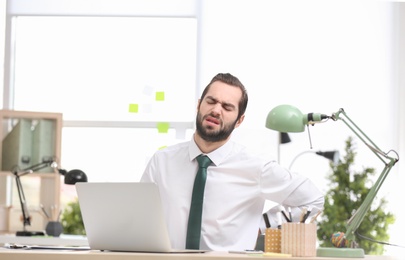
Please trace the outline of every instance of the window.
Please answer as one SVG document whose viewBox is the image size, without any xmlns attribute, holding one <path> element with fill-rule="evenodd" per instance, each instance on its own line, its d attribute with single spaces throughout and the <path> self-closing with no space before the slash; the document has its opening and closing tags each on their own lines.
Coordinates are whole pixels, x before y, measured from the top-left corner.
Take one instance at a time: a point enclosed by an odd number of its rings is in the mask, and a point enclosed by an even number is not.
<svg viewBox="0 0 405 260">
<path fill-rule="evenodd" d="M 192 122 L 195 114 L 196 22 L 194 18 L 151 18 L 129 17 L 17 17 L 16 22 L 15 83 L 14 110 L 61 112 L 65 121 L 96 121 L 109 122 L 134 123 L 133 129 L 122 129 L 121 125 L 100 129 L 76 128 L 63 130 L 62 161 L 64 167 L 82 167 L 86 169 L 91 180 L 137 180 L 149 155 L 159 147 L 185 139 L 185 129 L 177 129 L 181 134 L 172 133 L 162 134 L 172 122 Z M 142 129 L 137 128 L 137 122 L 151 122 L 152 128 Z M 134 160 L 137 154 L 143 158 Z M 162 129 L 158 127 L 159 122 L 163 124 Z"/>
<path fill-rule="evenodd" d="M 63 112 L 64 120 L 143 121 L 192 121 L 194 116 L 196 65 L 196 19 L 190 18 L 104 17 L 38 17 L 17 17 L 15 24 L 16 31 L 15 66 L 15 83 L 14 110 L 25 110 Z"/>
<path fill-rule="evenodd" d="M 121 1 L 102 0 L 90 6 L 59 0 L 57 5 L 39 1 L 29 7 L 18 0 L 9 0 L 7 14 L 9 34 L 8 40 L 10 57 L 6 57 L 6 63 L 12 64 L 6 69 L 5 78 L 10 84 L 5 94 L 7 100 L 3 107 L 18 110 L 63 113 L 64 125 L 62 132 L 62 150 L 61 167 L 67 170 L 82 169 L 88 176 L 90 181 L 138 181 L 150 157 L 156 150 L 168 145 L 190 139 L 193 131 L 196 106 L 198 26 L 194 1 Z M 75 197 L 74 187 L 62 185 L 62 203 Z M 104 11 L 93 7 L 108 7 Z"/>
</svg>

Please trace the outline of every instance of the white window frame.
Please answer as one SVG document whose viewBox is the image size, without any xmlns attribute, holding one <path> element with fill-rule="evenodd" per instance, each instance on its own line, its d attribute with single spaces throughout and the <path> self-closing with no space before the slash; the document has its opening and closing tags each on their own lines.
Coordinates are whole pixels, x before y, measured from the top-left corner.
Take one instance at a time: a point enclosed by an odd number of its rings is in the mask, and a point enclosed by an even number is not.
<svg viewBox="0 0 405 260">
<path fill-rule="evenodd" d="M 198 96 L 200 92 L 200 66 L 201 31 L 200 26 L 201 22 L 200 7 L 200 0 L 32 0 L 28 1 L 20 0 L 7 0 L 6 11 L 4 73 L 3 109 L 14 109 L 14 81 L 15 73 L 14 69 L 15 55 L 15 37 L 14 22 L 16 17 L 21 16 L 84 16 L 88 17 L 97 16 L 114 17 L 118 16 L 137 17 L 185 17 L 197 19 L 197 46 L 195 92 L 195 100 L 198 100 Z M 136 122 L 98 121 L 64 120 L 63 127 L 111 127 L 156 128 L 156 122 L 144 122 L 140 121 Z M 170 128 L 186 131 L 186 129 L 193 129 L 194 121 L 188 122 L 170 122 Z"/>
</svg>

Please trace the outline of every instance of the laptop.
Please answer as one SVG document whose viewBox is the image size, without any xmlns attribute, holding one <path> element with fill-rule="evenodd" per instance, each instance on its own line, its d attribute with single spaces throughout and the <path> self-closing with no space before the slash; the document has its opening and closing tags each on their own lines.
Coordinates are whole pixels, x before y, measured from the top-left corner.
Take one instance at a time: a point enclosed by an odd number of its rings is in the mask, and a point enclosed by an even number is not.
<svg viewBox="0 0 405 260">
<path fill-rule="evenodd" d="M 162 203 L 157 185 L 153 183 L 139 182 L 97 182 L 89 183 L 81 182 L 76 184 L 76 188 L 83 221 L 90 249 L 94 250 L 136 252 L 184 253 L 200 253 L 208 251 L 206 250 L 180 249 L 172 249 L 163 213 Z"/>
</svg>

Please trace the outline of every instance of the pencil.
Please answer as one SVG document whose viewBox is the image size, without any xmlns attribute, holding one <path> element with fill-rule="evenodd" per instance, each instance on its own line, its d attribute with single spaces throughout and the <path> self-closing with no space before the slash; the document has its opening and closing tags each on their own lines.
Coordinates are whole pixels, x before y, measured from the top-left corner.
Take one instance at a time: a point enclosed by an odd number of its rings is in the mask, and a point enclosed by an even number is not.
<svg viewBox="0 0 405 260">
<path fill-rule="evenodd" d="M 316 219 L 322 212 L 322 210 L 319 211 L 311 218 L 310 223 L 313 223 Z"/>
<path fill-rule="evenodd" d="M 278 224 L 277 222 L 277 228 L 280 229 L 281 229 L 282 225 L 282 220 L 281 213 L 279 210 L 276 214 L 277 216 L 277 220 Z"/>
<path fill-rule="evenodd" d="M 43 205 L 44 204 L 40 204 L 40 207 L 42 211 L 48 220 L 50 219 L 50 217 L 46 211 Z"/>
<path fill-rule="evenodd" d="M 302 223 L 304 223 L 305 219 L 305 216 L 307 212 L 307 208 L 303 208 L 301 212 L 300 221 Z"/>
</svg>

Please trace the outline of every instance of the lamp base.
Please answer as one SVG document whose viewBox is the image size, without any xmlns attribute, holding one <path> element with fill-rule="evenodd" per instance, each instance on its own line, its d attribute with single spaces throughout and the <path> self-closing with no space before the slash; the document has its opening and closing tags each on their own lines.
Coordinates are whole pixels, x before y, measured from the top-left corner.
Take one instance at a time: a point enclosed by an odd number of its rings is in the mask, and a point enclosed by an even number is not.
<svg viewBox="0 0 405 260">
<path fill-rule="evenodd" d="M 25 237 L 30 236 L 45 236 L 45 233 L 41 231 L 17 231 L 16 234 L 16 236 L 27 236 Z"/>
<path fill-rule="evenodd" d="M 325 247 L 319 247 L 317 250 L 317 257 L 330 257 L 351 258 L 363 258 L 365 257 L 363 248 L 345 248 Z"/>
</svg>

